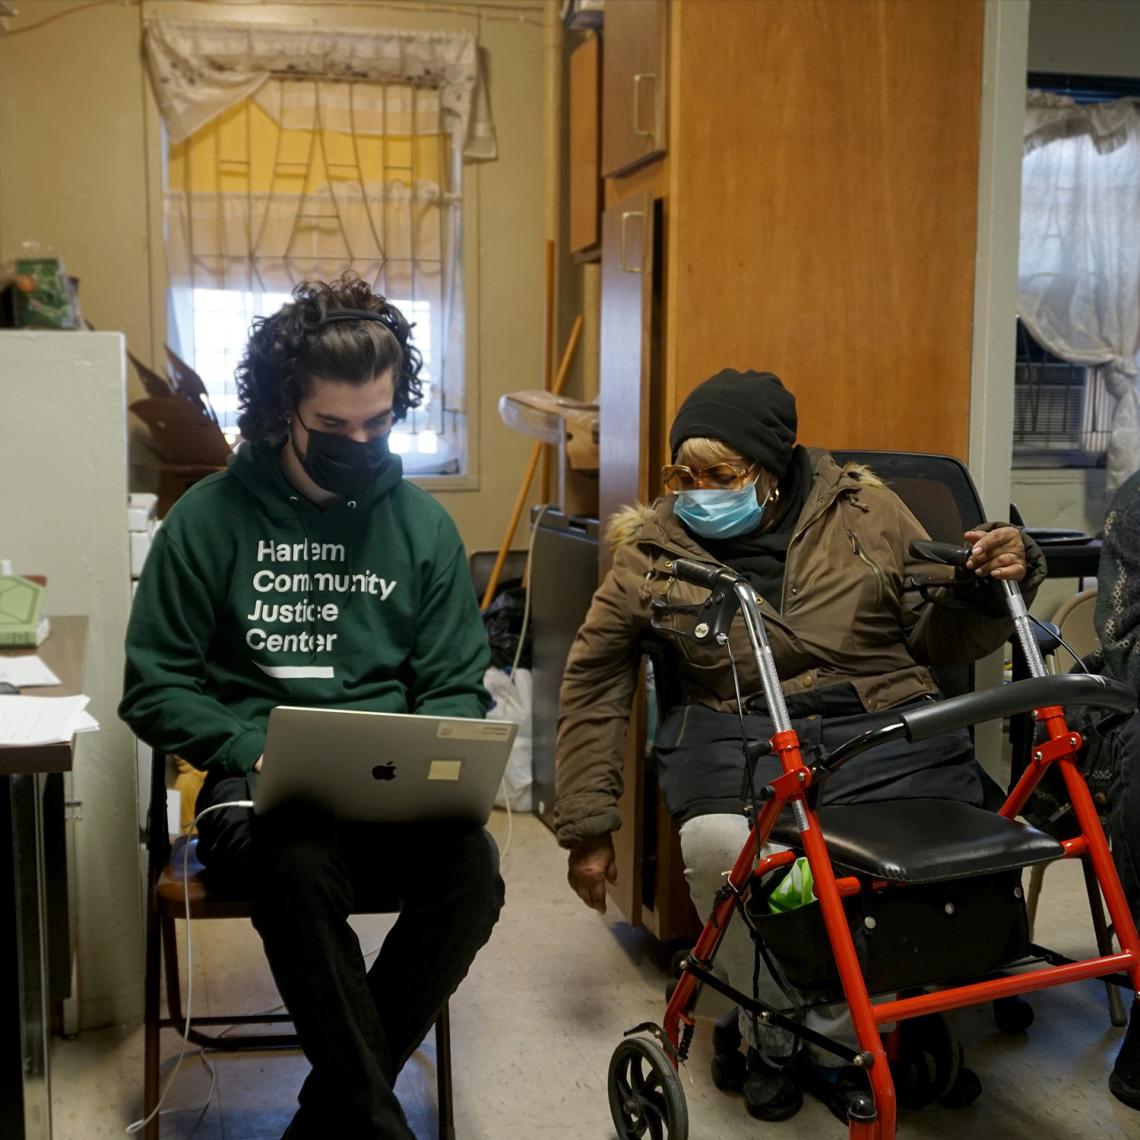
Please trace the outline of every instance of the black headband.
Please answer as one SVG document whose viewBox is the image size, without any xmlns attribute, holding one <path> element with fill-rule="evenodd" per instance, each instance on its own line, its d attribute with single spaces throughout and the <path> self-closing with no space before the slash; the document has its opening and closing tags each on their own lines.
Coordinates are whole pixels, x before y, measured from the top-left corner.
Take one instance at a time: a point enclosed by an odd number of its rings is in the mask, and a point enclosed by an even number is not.
<svg viewBox="0 0 1140 1140">
<path fill-rule="evenodd" d="M 318 328 L 333 322 L 351 320 L 373 320 L 388 325 L 388 321 L 382 313 L 373 310 L 351 309 L 338 309 L 327 312 L 320 320 Z"/>
</svg>

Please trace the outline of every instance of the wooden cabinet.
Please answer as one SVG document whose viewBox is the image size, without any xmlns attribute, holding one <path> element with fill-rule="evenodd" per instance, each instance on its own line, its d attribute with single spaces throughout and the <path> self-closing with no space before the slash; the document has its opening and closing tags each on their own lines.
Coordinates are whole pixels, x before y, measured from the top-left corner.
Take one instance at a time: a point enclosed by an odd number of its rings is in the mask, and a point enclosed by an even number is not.
<svg viewBox="0 0 1140 1140">
<path fill-rule="evenodd" d="M 603 176 L 610 177 L 624 173 L 662 154 L 666 146 L 666 129 L 668 10 L 666 0 L 622 0 L 607 5 L 604 29 L 605 62 L 603 84 Z"/>
<path fill-rule="evenodd" d="M 572 253 L 585 253 L 596 250 L 600 239 L 599 228 L 602 197 L 602 184 L 600 170 L 602 40 L 595 34 L 583 42 L 571 53 L 569 61 L 569 248 Z"/>
<path fill-rule="evenodd" d="M 682 400 L 700 382 L 724 367 L 775 371 L 798 399 L 800 442 L 838 449 L 928 450 L 967 458 L 977 220 L 983 0 L 763 0 L 617 0 L 606 7 L 602 120 L 606 210 L 603 216 L 600 367 L 602 520 L 620 504 L 653 499 L 669 423 Z M 644 764 L 640 714 L 632 722 L 618 867 L 627 887 L 613 899 L 628 917 L 669 939 L 688 933 L 675 835 Z"/>
</svg>

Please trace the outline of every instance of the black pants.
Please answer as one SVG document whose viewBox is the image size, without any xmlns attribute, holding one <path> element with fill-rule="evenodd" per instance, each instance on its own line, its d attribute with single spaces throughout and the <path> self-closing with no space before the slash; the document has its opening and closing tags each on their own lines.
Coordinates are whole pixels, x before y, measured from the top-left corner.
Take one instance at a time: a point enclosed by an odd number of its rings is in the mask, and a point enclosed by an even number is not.
<svg viewBox="0 0 1140 1140">
<path fill-rule="evenodd" d="M 478 950 L 486 943 L 504 902 L 496 845 L 483 828 L 468 824 L 348 824 L 314 814 L 311 810 L 254 816 L 248 808 L 227 808 L 211 812 L 199 821 L 199 853 L 215 888 L 245 894 L 274 978 L 313 1069 L 299 1092 L 300 1107 L 288 1137 L 352 1137 L 356 1140 L 405 1140 L 413 1136 L 392 1090 L 397 1076 L 467 972 Z M 358 939 L 346 920 L 360 899 L 375 898 L 379 886 L 401 912 L 371 968 L 366 971 Z M 251 797 L 246 777 L 208 780 L 198 798 L 197 809 Z"/>
<path fill-rule="evenodd" d="M 670 709 L 658 730 L 655 745 L 661 787 L 673 818 L 679 825 L 701 815 L 739 812 L 745 800 L 745 773 L 739 716 L 692 703 Z M 902 739 L 874 746 L 841 767 L 822 787 L 819 806 L 917 798 L 943 799 L 979 805 L 986 799 L 986 784 L 991 783 L 974 760 L 969 732 L 961 728 L 914 745 Z M 867 713 L 851 685 L 838 685 L 786 698 L 788 714 L 808 763 L 853 738 L 897 720 L 897 710 Z M 761 702 L 748 702 L 754 710 L 742 718 L 749 741 L 768 740 L 775 729 Z M 780 760 L 770 756 L 759 759 L 752 774 L 756 790 L 782 772 Z"/>
</svg>

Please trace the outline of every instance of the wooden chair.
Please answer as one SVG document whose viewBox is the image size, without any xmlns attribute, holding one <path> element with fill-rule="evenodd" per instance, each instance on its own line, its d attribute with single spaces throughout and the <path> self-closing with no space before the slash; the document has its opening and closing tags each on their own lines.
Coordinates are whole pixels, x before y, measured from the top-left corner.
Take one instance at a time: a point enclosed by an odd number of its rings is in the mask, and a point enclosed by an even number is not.
<svg viewBox="0 0 1140 1140">
<path fill-rule="evenodd" d="M 185 920 L 187 889 L 191 919 L 249 919 L 248 903 L 242 898 L 212 893 L 204 883 L 202 864 L 196 859 L 196 838 L 182 836 L 172 845 L 169 839 L 166 806 L 166 755 L 153 753 L 147 825 L 147 885 L 144 1030 L 144 1117 L 149 1116 L 160 1100 L 160 1031 L 167 1028 L 183 1032 L 187 1016 L 182 1006 L 175 920 Z M 291 1024 L 288 1013 L 274 1013 L 197 1015 L 194 1011 L 187 1040 L 204 1048 L 228 1051 L 300 1048 L 296 1033 L 286 1031 L 236 1035 L 203 1032 L 201 1027 Z M 435 1025 L 439 1129 L 440 1140 L 455 1140 L 453 1109 L 449 1008 L 445 1005 Z M 357 909 L 362 914 L 391 913 L 399 909 L 395 899 L 376 897 Z M 159 1140 L 160 1118 L 156 1112 L 143 1133 L 145 1140 Z M 183 883 L 184 845 L 189 843 L 188 884 Z M 167 1014 L 162 1013 L 160 992 L 165 974 Z"/>
<path fill-rule="evenodd" d="M 1094 623 L 1095 608 L 1098 595 L 1097 589 L 1093 588 L 1076 593 L 1062 603 L 1054 614 L 1052 621 L 1059 629 L 1064 642 L 1083 658 L 1100 647 L 1100 642 Z M 1051 656 L 1051 670 L 1055 673 L 1068 671 L 1076 665 L 1076 660 L 1063 644 Z"/>
<path fill-rule="evenodd" d="M 1072 596 L 1059 606 L 1052 619 L 1065 643 L 1082 659 L 1100 645 L 1093 619 L 1098 593 L 1096 589 L 1087 589 Z M 1099 892 L 1087 860 L 1082 860 L 1086 889 L 1089 895 L 1094 927 L 1099 944 L 1112 948 L 1112 934 L 1100 902 Z M 1029 927 L 1032 934 L 1043 884 L 1045 866 L 1039 865 L 1032 868 L 1026 893 L 1026 905 Z M 1111 1022 L 1116 1027 L 1127 1025 L 1127 1015 L 1119 989 L 1115 985 L 1105 984 Z M 1052 673 L 1067 672 L 1078 663 L 1065 645 L 1059 645 L 1046 657 L 1046 664 Z"/>
</svg>

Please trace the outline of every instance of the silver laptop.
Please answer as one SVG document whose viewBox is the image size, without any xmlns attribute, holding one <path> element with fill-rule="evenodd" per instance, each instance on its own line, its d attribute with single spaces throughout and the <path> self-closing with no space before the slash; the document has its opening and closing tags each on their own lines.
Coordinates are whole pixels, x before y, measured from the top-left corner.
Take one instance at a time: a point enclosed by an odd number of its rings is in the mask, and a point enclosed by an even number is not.
<svg viewBox="0 0 1140 1140">
<path fill-rule="evenodd" d="M 307 803 L 349 821 L 408 822 L 466 820 L 483 824 L 489 817 L 518 726 L 509 722 L 332 709 L 279 706 L 270 711 L 262 770 L 253 784 L 254 811 L 259 814 L 290 802 Z"/>
</svg>

